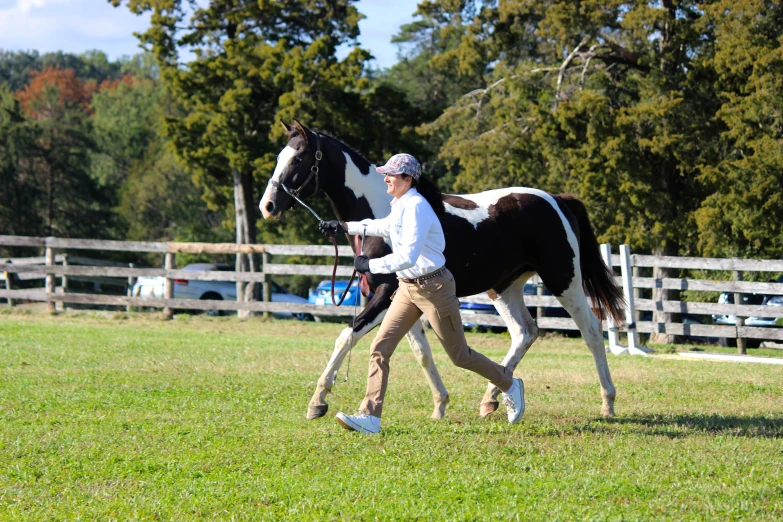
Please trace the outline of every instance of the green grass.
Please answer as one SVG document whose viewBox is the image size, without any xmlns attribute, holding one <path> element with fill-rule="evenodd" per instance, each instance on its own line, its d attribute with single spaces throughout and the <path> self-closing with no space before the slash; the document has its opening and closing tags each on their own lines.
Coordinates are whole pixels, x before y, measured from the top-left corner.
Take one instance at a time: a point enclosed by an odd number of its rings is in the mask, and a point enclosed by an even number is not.
<svg viewBox="0 0 783 522">
<path fill-rule="evenodd" d="M 445 420 L 431 421 L 432 396 L 406 344 L 394 356 L 382 434 L 372 438 L 342 430 L 332 418 L 337 411 L 353 411 L 364 393 L 369 337 L 353 351 L 349 382 L 336 385 L 326 418 L 309 422 L 303 418 L 317 379 L 326 364 L 341 325 L 183 316 L 167 323 L 155 317 L 69 313 L 53 317 L 40 313 L 0 313 L 0 520 L 374 520 L 549 520 L 602 519 L 781 520 L 783 511 L 783 367 L 684 360 L 670 357 L 608 357 L 618 393 L 616 419 L 600 419 L 600 392 L 592 358 L 581 341 L 552 336 L 537 341 L 516 372 L 525 379 L 528 409 L 521 425 L 508 426 L 503 413 L 481 420 L 476 413 L 485 386 L 477 376 L 453 367 L 435 342 L 435 358 L 452 398 Z M 509 342 L 505 335 L 469 334 L 470 345 L 499 361 Z"/>
</svg>

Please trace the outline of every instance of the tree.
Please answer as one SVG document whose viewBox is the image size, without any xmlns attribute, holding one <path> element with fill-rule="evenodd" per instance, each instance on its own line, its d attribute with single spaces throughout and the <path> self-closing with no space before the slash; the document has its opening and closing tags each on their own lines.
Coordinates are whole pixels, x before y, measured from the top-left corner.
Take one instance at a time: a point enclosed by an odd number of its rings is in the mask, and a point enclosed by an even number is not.
<svg viewBox="0 0 783 522">
<path fill-rule="evenodd" d="M 17 52 L 0 50 L 0 83 L 6 83 L 12 91 L 19 91 L 29 82 L 31 72 L 39 72 L 47 68 L 72 69 L 77 79 L 84 81 L 92 81 L 98 84 L 121 76 L 125 61 L 110 62 L 106 54 L 96 50 L 88 51 L 80 55 L 59 52 L 40 54 L 36 51 L 21 51 Z"/>
<path fill-rule="evenodd" d="M 40 129 L 24 117 L 21 106 L 7 87 L 0 85 L 0 231 L 6 235 L 36 235 L 43 227 L 38 215 L 32 212 L 41 196 L 41 187 L 35 183 L 35 179 L 32 175 L 32 166 L 39 154 L 38 143 Z"/>
<path fill-rule="evenodd" d="M 719 1 L 706 8 L 706 23 L 714 26 L 716 35 L 715 52 L 709 63 L 717 73 L 716 89 L 722 104 L 716 115 L 725 126 L 725 130 L 720 136 L 718 162 L 702 167 L 702 181 L 714 190 L 704 201 L 696 213 L 699 235 L 699 248 L 704 255 L 773 258 L 780 258 L 783 253 L 783 95 L 783 8 L 779 2 L 744 1 Z"/>
<path fill-rule="evenodd" d="M 379 76 L 379 81 L 388 83 L 402 90 L 413 109 L 403 129 L 405 133 L 415 137 L 415 127 L 436 119 L 463 94 L 482 85 L 486 65 L 476 60 L 461 61 L 458 52 L 461 40 L 469 35 L 464 19 L 470 19 L 474 10 L 471 5 L 462 10 L 450 11 L 450 2 L 437 3 L 428 1 L 419 4 L 414 21 L 401 27 L 399 33 L 391 40 L 398 45 L 398 63 Z M 437 155 L 446 137 L 438 133 L 418 135 L 412 147 L 406 150 L 414 155 L 421 161 L 427 175 L 439 182 L 444 190 L 451 190 L 455 180 L 452 169 Z"/>
<path fill-rule="evenodd" d="M 92 177 L 113 196 L 118 229 L 117 234 L 130 240 L 183 241 L 227 241 L 230 237 L 222 227 L 220 214 L 209 210 L 202 196 L 203 191 L 193 183 L 192 177 L 176 158 L 163 134 L 164 121 L 167 116 L 180 114 L 180 110 L 166 94 L 164 88 L 146 74 L 146 78 L 127 73 L 122 79 L 103 83 L 92 99 L 91 108 L 93 113 L 91 118 L 96 149 L 92 156 Z M 148 72 L 149 67 L 141 66 L 133 69 Z"/>
<path fill-rule="evenodd" d="M 35 235 L 56 235 L 66 237 L 96 237 L 106 233 L 109 228 L 109 211 L 104 202 L 106 199 L 89 175 L 89 157 L 94 145 L 91 138 L 88 117 L 88 107 L 94 84 L 80 81 L 73 70 L 50 67 L 40 72 L 31 73 L 31 82 L 16 95 L 25 116 L 36 124 L 38 131 L 37 155 L 34 162 L 28 166 L 29 172 L 46 195 L 44 202 L 39 202 L 35 211 L 42 217 L 46 226 Z"/>
<path fill-rule="evenodd" d="M 153 81 L 128 74 L 122 79 L 103 83 L 91 102 L 91 119 L 96 147 L 96 151 L 92 159 L 92 176 L 103 186 L 110 187 L 114 193 L 125 181 L 133 164 L 142 160 L 153 142 L 160 139 L 164 115 L 164 90 Z"/>
</svg>

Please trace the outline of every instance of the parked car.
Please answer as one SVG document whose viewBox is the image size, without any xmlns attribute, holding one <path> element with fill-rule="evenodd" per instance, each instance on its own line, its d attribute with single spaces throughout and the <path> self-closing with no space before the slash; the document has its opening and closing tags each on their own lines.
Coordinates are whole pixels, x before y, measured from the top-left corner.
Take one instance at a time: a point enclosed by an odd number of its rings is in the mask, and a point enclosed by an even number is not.
<svg viewBox="0 0 783 522">
<path fill-rule="evenodd" d="M 316 288 L 310 291 L 308 302 L 315 305 L 332 305 L 331 293 L 332 291 L 331 280 L 325 280 L 320 282 Z M 341 306 L 360 304 L 361 295 L 358 286 L 358 281 L 354 281 L 349 290 Z M 338 303 L 348 284 L 348 280 L 337 280 L 335 282 L 334 293 L 335 299 Z"/>
<path fill-rule="evenodd" d="M 748 294 L 742 293 L 742 305 L 771 306 L 783 306 L 783 295 L 772 295 L 753 293 Z M 778 326 L 776 317 L 747 317 L 744 322 L 745 326 L 765 327 L 769 328 Z M 736 315 L 712 315 L 713 324 L 720 325 L 736 325 Z M 722 292 L 719 297 L 718 303 L 722 304 L 734 304 L 734 293 Z M 750 348 L 757 348 L 764 339 L 746 339 L 746 346 Z M 721 345 L 736 347 L 736 339 L 726 338 L 721 338 Z M 783 275 L 776 280 L 771 282 L 783 283 Z"/>
<path fill-rule="evenodd" d="M 468 327 L 487 328 L 491 331 L 495 332 L 506 331 L 505 327 L 488 324 L 482 320 L 482 315 L 499 315 L 497 311 L 493 305 L 489 304 L 460 301 L 460 309 L 463 314 L 470 315 L 475 315 L 475 320 L 463 320 L 463 326 Z M 544 317 L 560 317 L 569 318 L 570 316 L 564 308 L 560 307 L 546 307 L 544 310 Z M 524 289 L 524 295 L 528 296 L 533 296 L 537 295 L 537 285 L 530 283 L 526 283 Z M 535 319 L 538 310 L 534 307 L 528 307 L 528 310 Z M 543 295 L 553 295 L 545 286 L 543 290 Z"/>
<path fill-rule="evenodd" d="M 174 279 L 174 298 L 183 299 L 216 300 L 236 300 L 236 283 L 231 281 L 205 281 L 181 279 Z M 165 278 L 161 277 L 139 277 L 133 288 L 133 296 L 162 298 L 164 296 Z M 306 299 L 289 293 L 283 287 L 272 281 L 272 302 L 284 302 L 302 304 L 309 303 Z M 185 266 L 182 270 L 191 271 L 234 271 L 234 267 L 230 265 L 203 263 L 195 263 Z M 301 320 L 312 320 L 312 315 L 304 313 L 276 312 L 272 315 L 279 318 L 295 318 Z M 208 309 L 207 313 L 211 315 L 219 315 L 221 311 Z"/>
</svg>

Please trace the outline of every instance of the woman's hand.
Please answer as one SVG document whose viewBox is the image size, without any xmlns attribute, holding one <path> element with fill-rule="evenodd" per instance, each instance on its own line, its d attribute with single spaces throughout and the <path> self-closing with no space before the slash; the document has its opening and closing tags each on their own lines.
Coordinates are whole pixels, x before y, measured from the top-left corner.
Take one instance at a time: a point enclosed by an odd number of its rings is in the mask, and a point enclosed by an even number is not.
<svg viewBox="0 0 783 522">
<path fill-rule="evenodd" d="M 324 236 L 331 237 L 337 234 L 346 232 L 344 224 L 339 221 L 335 220 L 329 221 L 320 221 L 318 226 L 319 230 Z"/>
<path fill-rule="evenodd" d="M 357 272 L 364 274 L 365 273 L 370 273 L 369 262 L 369 257 L 362 255 L 355 257 L 354 266 Z"/>
</svg>

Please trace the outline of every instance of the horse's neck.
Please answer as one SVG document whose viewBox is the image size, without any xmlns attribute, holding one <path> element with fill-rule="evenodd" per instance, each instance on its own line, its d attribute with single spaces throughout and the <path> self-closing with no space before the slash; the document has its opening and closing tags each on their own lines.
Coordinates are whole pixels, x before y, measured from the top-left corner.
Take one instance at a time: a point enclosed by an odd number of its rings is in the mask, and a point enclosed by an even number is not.
<svg viewBox="0 0 783 522">
<path fill-rule="evenodd" d="M 378 219 L 387 216 L 391 210 L 390 205 L 392 198 L 386 191 L 386 186 L 381 175 L 376 172 L 374 166 L 353 151 L 349 151 L 346 146 L 336 140 L 330 139 L 330 152 L 341 155 L 341 158 L 333 158 L 330 162 L 330 178 L 333 182 L 329 183 L 324 189 L 331 205 L 338 219 L 342 221 L 359 221 L 365 219 Z M 363 205 L 361 197 L 368 203 Z"/>
</svg>

